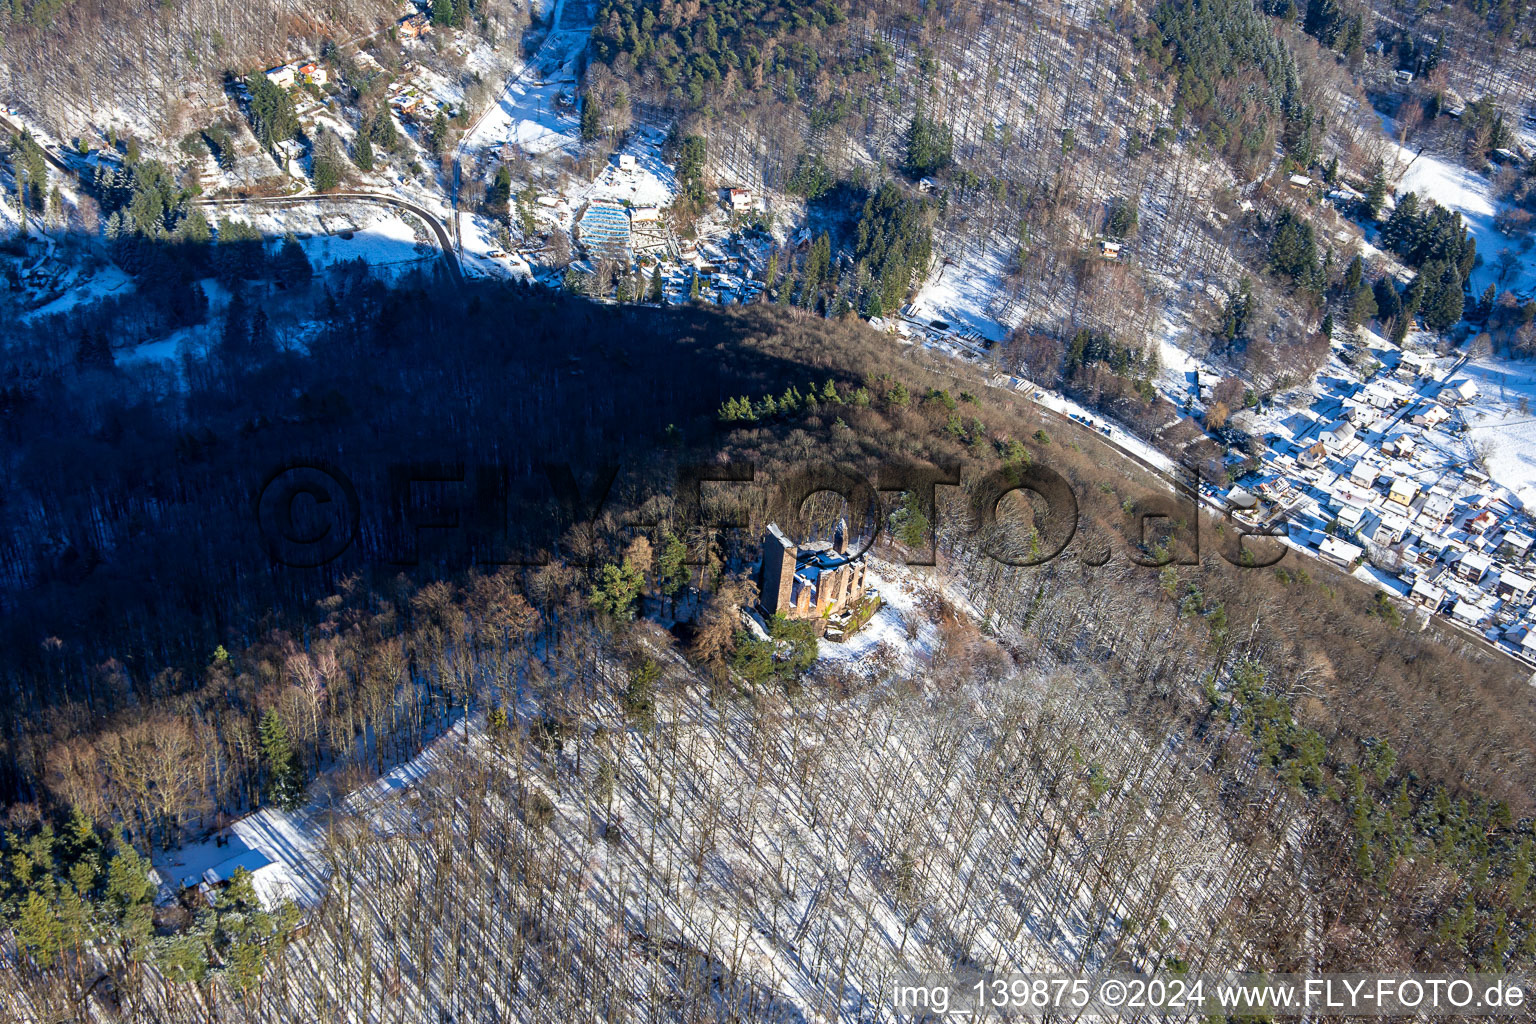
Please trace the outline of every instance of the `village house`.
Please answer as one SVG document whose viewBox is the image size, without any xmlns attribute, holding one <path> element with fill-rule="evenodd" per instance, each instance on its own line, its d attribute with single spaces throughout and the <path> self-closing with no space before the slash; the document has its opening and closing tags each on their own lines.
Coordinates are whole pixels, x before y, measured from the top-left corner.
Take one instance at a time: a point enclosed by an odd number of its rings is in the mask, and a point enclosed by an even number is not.
<svg viewBox="0 0 1536 1024">
<path fill-rule="evenodd" d="M 1412 458 L 1417 446 L 1414 437 L 1406 432 L 1395 436 L 1384 445 L 1384 449 L 1400 458 Z"/>
<path fill-rule="evenodd" d="M 1106 240 L 1101 240 L 1099 244 L 1100 254 L 1103 259 L 1107 260 L 1116 261 L 1120 258 L 1122 246 L 1121 242 Z"/>
<path fill-rule="evenodd" d="M 1356 429 L 1354 425 L 1346 420 L 1335 424 L 1323 433 L 1322 438 L 1325 444 L 1331 449 L 1343 449 L 1354 442 L 1356 434 Z"/>
<path fill-rule="evenodd" d="M 1327 456 L 1327 451 L 1323 441 L 1318 441 L 1301 452 L 1297 457 L 1298 464 L 1305 468 L 1315 468 L 1323 464 Z"/>
<path fill-rule="evenodd" d="M 1534 538 L 1521 532 L 1511 530 L 1506 533 L 1499 544 L 1498 553 L 1504 557 L 1519 560 L 1524 559 L 1530 552 Z"/>
<path fill-rule="evenodd" d="M 1369 488 L 1373 486 L 1379 474 L 1379 468 L 1363 458 L 1356 461 L 1349 474 L 1350 480 L 1362 487 Z"/>
<path fill-rule="evenodd" d="M 1352 566 L 1355 561 L 1363 556 L 1364 550 L 1360 546 L 1346 542 L 1335 537 L 1325 536 L 1319 546 L 1319 553 L 1324 558 L 1346 568 Z"/>
<path fill-rule="evenodd" d="M 397 24 L 397 36 L 402 39 L 417 39 L 431 31 L 431 24 L 426 15 L 420 13 L 401 18 Z"/>
<path fill-rule="evenodd" d="M 1371 426 L 1379 420 L 1380 414 L 1371 404 L 1358 402 L 1352 400 L 1345 403 L 1348 422 L 1356 428 L 1363 428 Z"/>
<path fill-rule="evenodd" d="M 328 80 L 328 73 L 326 69 L 312 62 L 303 65 L 297 69 L 297 74 L 304 82 L 317 86 L 325 85 Z"/>
<path fill-rule="evenodd" d="M 1404 350 L 1401 356 L 1400 365 L 1409 370 L 1414 376 L 1422 376 L 1430 372 L 1434 365 L 1434 357 L 1430 354 L 1417 351 Z"/>
<path fill-rule="evenodd" d="M 1392 481 L 1389 491 L 1388 500 L 1405 508 L 1409 507 L 1419 491 L 1419 484 L 1411 478 L 1400 476 Z"/>
<path fill-rule="evenodd" d="M 1373 543 L 1386 547 L 1390 547 L 1401 542 L 1406 534 L 1410 524 L 1406 518 L 1390 513 L 1383 515 L 1371 537 Z"/>
<path fill-rule="evenodd" d="M 1366 510 L 1363 506 L 1347 503 L 1343 503 L 1340 508 L 1336 518 L 1340 524 L 1351 530 L 1355 530 L 1359 528 L 1366 515 Z"/>
<path fill-rule="evenodd" d="M 1426 493 L 1420 512 L 1420 523 L 1437 530 L 1449 523 L 1454 514 L 1454 500 L 1449 494 L 1436 488 L 1433 488 Z"/>
<path fill-rule="evenodd" d="M 831 542 L 815 542 L 795 546 L 776 524 L 769 524 L 763 540 L 759 605 L 766 617 L 782 614 L 790 619 L 815 621 L 818 634 L 842 627 L 865 600 L 876 596 L 865 584 L 865 565 L 862 555 L 852 556 L 847 552 L 847 525 L 839 524 Z"/>
<path fill-rule="evenodd" d="M 1452 618 L 1465 625 L 1472 627 L 1478 627 L 1491 618 L 1493 610 L 1482 603 L 1475 603 L 1464 598 L 1457 601 L 1452 610 Z"/>
<path fill-rule="evenodd" d="M 243 869 L 250 875 L 252 886 L 264 907 L 271 910 L 293 895 L 286 865 L 272 860 L 263 852 L 253 849 L 247 849 L 202 872 L 201 876 L 187 879 L 184 884 L 195 885 L 205 898 L 211 898 L 214 891 L 226 885 L 234 878 L 237 871 Z"/>
<path fill-rule="evenodd" d="M 1432 404 L 1425 404 L 1422 408 L 1414 413 L 1411 417 L 1411 422 L 1418 426 L 1432 429 L 1437 427 L 1449 419 L 1450 415 L 1448 411 L 1440 405 Z"/>
<path fill-rule="evenodd" d="M 1483 508 L 1467 520 L 1465 528 L 1469 535 L 1482 535 L 1496 524 L 1497 518 L 1491 509 Z"/>
<path fill-rule="evenodd" d="M 1454 405 L 1470 401 L 1478 395 L 1477 385 L 1471 379 L 1461 379 L 1443 389 L 1439 397 L 1443 403 Z"/>
<path fill-rule="evenodd" d="M 750 189 L 735 187 L 725 189 L 726 204 L 732 212 L 742 212 L 749 211 L 752 207 L 754 199 L 753 194 Z"/>
<path fill-rule="evenodd" d="M 291 66 L 283 65 L 266 70 L 264 74 L 268 81 L 281 88 L 291 88 L 295 83 L 295 77 L 294 70 Z"/>
<path fill-rule="evenodd" d="M 1536 592 L 1536 582 L 1522 575 L 1507 570 L 1501 572 L 1494 592 L 1499 596 L 1518 605 L 1528 606 Z"/>
<path fill-rule="evenodd" d="M 1415 559 L 1418 564 L 1425 567 L 1433 567 L 1443 560 L 1447 552 L 1451 550 L 1453 546 L 1451 541 L 1446 537 L 1435 534 L 1425 534 L 1420 537 L 1415 555 Z"/>
<path fill-rule="evenodd" d="M 1492 567 L 1491 561 L 1487 556 L 1473 552 L 1468 552 L 1454 566 L 1455 573 L 1468 582 L 1475 584 L 1481 581 Z"/>
<path fill-rule="evenodd" d="M 1410 599 L 1415 603 L 1434 611 L 1438 609 L 1444 602 L 1447 593 L 1444 588 L 1434 585 L 1427 579 L 1422 577 L 1415 580 L 1409 594 Z"/>
<path fill-rule="evenodd" d="M 636 157 L 632 154 L 625 153 L 618 156 L 618 167 L 620 171 L 634 171 L 637 166 Z"/>
</svg>

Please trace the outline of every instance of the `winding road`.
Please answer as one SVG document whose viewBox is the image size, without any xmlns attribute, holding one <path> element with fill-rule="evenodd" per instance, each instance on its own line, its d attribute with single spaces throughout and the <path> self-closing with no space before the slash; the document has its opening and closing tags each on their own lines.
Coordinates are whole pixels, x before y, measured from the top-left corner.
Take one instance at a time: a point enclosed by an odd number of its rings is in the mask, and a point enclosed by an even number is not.
<svg viewBox="0 0 1536 1024">
<path fill-rule="evenodd" d="M 436 237 L 444 265 L 456 285 L 462 285 L 464 277 L 452 236 L 440 217 L 419 205 L 395 195 L 361 191 L 314 193 L 290 196 L 233 198 L 200 198 L 192 200 L 195 206 L 210 207 L 247 206 L 255 205 L 288 206 L 322 203 L 357 202 L 371 203 L 408 212 L 422 219 Z M 65 158 L 40 142 L 44 158 L 51 167 L 79 183 L 79 173 Z M 6 116 L 0 114 L 0 128 L 18 136 L 26 129 Z"/>
<path fill-rule="evenodd" d="M 436 236 L 444 266 L 456 285 L 463 285 L 464 275 L 449 230 L 437 216 L 424 208 L 403 198 L 386 194 L 359 191 L 354 192 L 318 193 L 291 196 L 199 199 L 193 201 L 196 205 L 208 207 L 248 206 L 255 205 L 283 207 L 319 203 L 342 202 L 365 202 L 394 208 L 420 217 Z"/>
</svg>

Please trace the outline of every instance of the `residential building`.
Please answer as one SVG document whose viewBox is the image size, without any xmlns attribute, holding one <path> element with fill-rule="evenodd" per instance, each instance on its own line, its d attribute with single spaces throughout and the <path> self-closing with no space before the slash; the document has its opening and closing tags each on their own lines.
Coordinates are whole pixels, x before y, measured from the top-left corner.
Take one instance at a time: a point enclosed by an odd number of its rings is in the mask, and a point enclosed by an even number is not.
<svg viewBox="0 0 1536 1024">
<path fill-rule="evenodd" d="M 1452 617 L 1457 621 L 1472 627 L 1479 627 L 1491 618 L 1492 610 L 1483 603 L 1475 603 L 1464 598 L 1458 600 L 1451 610 Z"/>
<path fill-rule="evenodd" d="M 1372 542 L 1385 547 L 1393 546 L 1401 542 L 1406 534 L 1410 524 L 1407 519 L 1401 516 L 1390 513 L 1385 513 L 1371 536 Z"/>
<path fill-rule="evenodd" d="M 1433 488 L 1426 493 L 1420 513 L 1420 521 L 1426 525 L 1438 530 L 1450 522 L 1454 513 L 1454 499 L 1448 494 L 1436 488 Z"/>
<path fill-rule="evenodd" d="M 1364 549 L 1357 545 L 1346 542 L 1335 537 L 1325 536 L 1319 546 L 1319 552 L 1322 557 L 1344 567 L 1348 567 L 1364 555 Z"/>
<path fill-rule="evenodd" d="M 268 81 L 282 88 L 291 88 L 295 83 L 295 74 L 292 66 L 284 65 L 268 69 L 264 73 Z"/>
<path fill-rule="evenodd" d="M 397 33 L 400 39 L 417 39 L 431 31 L 431 22 L 425 15 L 420 13 L 401 18 L 397 24 Z"/>
<path fill-rule="evenodd" d="M 1315 468 L 1321 465 L 1326 460 L 1327 454 L 1326 446 L 1322 441 L 1318 441 L 1300 453 L 1297 457 L 1298 463 L 1304 468 Z"/>
<path fill-rule="evenodd" d="M 1354 425 L 1347 421 L 1341 421 L 1324 431 L 1322 438 L 1325 444 L 1331 449 L 1341 449 L 1353 443 L 1356 435 L 1356 429 Z"/>
<path fill-rule="evenodd" d="M 1431 583 L 1428 579 L 1422 577 L 1415 580 L 1411 589 L 1409 596 L 1412 601 L 1433 611 L 1438 609 L 1444 602 L 1446 595 L 1445 589 Z"/>
<path fill-rule="evenodd" d="M 1515 572 L 1506 570 L 1500 573 L 1498 582 L 1495 587 L 1495 594 L 1519 605 L 1529 605 L 1536 594 L 1536 582 Z"/>
<path fill-rule="evenodd" d="M 265 907 L 274 909 L 285 900 L 293 896 L 286 865 L 274 862 L 263 851 L 247 849 L 202 872 L 198 888 L 205 896 L 210 895 L 214 889 L 225 885 L 234 877 L 237 870 L 244 869 L 250 876 L 253 888 Z"/>
<path fill-rule="evenodd" d="M 1389 491 L 1389 501 L 1400 505 L 1404 508 L 1409 507 L 1419 491 L 1419 484 L 1411 478 L 1400 476 L 1392 481 Z"/>
<path fill-rule="evenodd" d="M 1471 400 L 1478 395 L 1478 389 L 1476 383 L 1469 379 L 1461 379 L 1445 387 L 1440 394 L 1440 400 L 1447 404 L 1460 404 Z"/>
<path fill-rule="evenodd" d="M 1487 556 L 1474 552 L 1468 552 L 1455 565 L 1454 570 L 1456 574 L 1465 580 L 1474 584 L 1480 582 L 1492 567 L 1491 561 Z"/>
<path fill-rule="evenodd" d="M 1506 558 L 1523 559 L 1530 553 L 1533 543 L 1533 539 L 1530 535 L 1510 529 L 1503 537 L 1498 548 L 1498 553 Z"/>
<path fill-rule="evenodd" d="M 1363 458 L 1356 461 L 1349 474 L 1351 481 L 1363 487 L 1369 488 L 1373 486 L 1379 474 L 1379 467 Z"/>
<path fill-rule="evenodd" d="M 1435 404 L 1426 404 L 1411 416 L 1411 420 L 1415 425 L 1432 429 L 1451 418 L 1449 412 L 1442 406 Z"/>
</svg>

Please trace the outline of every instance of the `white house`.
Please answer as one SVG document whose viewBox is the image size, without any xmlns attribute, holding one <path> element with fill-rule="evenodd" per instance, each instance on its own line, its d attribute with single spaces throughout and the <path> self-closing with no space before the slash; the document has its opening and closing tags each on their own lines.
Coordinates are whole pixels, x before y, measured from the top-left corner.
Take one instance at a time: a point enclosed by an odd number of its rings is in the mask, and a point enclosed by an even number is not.
<svg viewBox="0 0 1536 1024">
<path fill-rule="evenodd" d="M 1438 528 L 1449 522 L 1453 515 L 1454 509 L 1454 500 L 1452 496 L 1441 490 L 1432 488 L 1426 495 L 1420 514 L 1420 521 Z"/>
<path fill-rule="evenodd" d="M 1349 423 L 1358 428 L 1362 428 L 1370 426 L 1377 422 L 1380 417 L 1378 410 L 1368 403 L 1350 401 L 1346 403 L 1346 413 Z"/>
<path fill-rule="evenodd" d="M 1491 615 L 1491 610 L 1482 604 L 1472 602 L 1465 599 L 1459 599 L 1452 609 L 1452 617 L 1466 625 L 1476 627 L 1485 622 Z"/>
<path fill-rule="evenodd" d="M 1444 389 L 1440 394 L 1441 401 L 1454 404 L 1470 401 L 1478 395 L 1478 389 L 1476 383 L 1469 379 L 1462 379 L 1453 383 Z"/>
<path fill-rule="evenodd" d="M 1433 404 L 1426 404 L 1423 408 L 1412 415 L 1411 420 L 1416 425 L 1432 429 L 1449 419 L 1451 415 L 1443 407 Z"/>
<path fill-rule="evenodd" d="M 1499 554 L 1512 558 L 1524 558 L 1531 550 L 1534 538 L 1521 532 L 1511 530 L 1505 534 L 1498 548 Z"/>
<path fill-rule="evenodd" d="M 1427 353 L 1405 350 L 1401 355 L 1400 365 L 1410 370 L 1417 376 L 1422 376 L 1432 369 L 1435 361 L 1433 356 Z"/>
<path fill-rule="evenodd" d="M 1412 601 L 1435 611 L 1444 601 L 1446 594 L 1445 589 L 1434 585 L 1425 578 L 1421 577 L 1415 581 L 1409 595 Z"/>
<path fill-rule="evenodd" d="M 269 82 L 282 88 L 291 88 L 295 83 L 295 74 L 292 66 L 284 65 L 268 69 L 264 73 Z"/>
<path fill-rule="evenodd" d="M 1354 442 L 1356 431 L 1355 426 L 1347 421 L 1341 421 L 1323 432 L 1323 441 L 1331 448 L 1340 449 Z"/>
<path fill-rule="evenodd" d="M 1379 470 L 1377 466 L 1362 458 L 1356 461 L 1350 472 L 1350 479 L 1360 486 L 1369 488 L 1373 486 L 1379 474 Z"/>
<path fill-rule="evenodd" d="M 1406 534 L 1409 527 L 1408 519 L 1398 515 L 1387 513 L 1382 518 L 1371 538 L 1374 543 L 1384 546 L 1391 546 L 1400 542 Z"/>
<path fill-rule="evenodd" d="M 1348 567 L 1365 553 L 1361 547 L 1330 536 L 1325 536 L 1319 546 L 1319 553 L 1325 558 L 1336 563 L 1341 566 Z"/>
<path fill-rule="evenodd" d="M 636 169 L 637 164 L 636 157 L 632 154 L 625 153 L 618 156 L 618 166 L 621 171 L 632 171 Z"/>
<path fill-rule="evenodd" d="M 1352 530 L 1359 528 L 1367 510 L 1361 506 L 1345 503 L 1341 507 L 1336 517 L 1341 524 Z"/>
</svg>

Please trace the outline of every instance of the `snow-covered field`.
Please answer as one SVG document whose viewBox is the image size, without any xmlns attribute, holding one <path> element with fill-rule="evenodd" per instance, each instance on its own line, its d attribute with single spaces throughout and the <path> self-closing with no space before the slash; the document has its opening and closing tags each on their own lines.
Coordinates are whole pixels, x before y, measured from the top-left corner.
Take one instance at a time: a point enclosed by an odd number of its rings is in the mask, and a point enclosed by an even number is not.
<svg viewBox="0 0 1536 1024">
<path fill-rule="evenodd" d="M 1399 167 L 1406 167 L 1397 185 L 1399 193 L 1413 192 L 1433 200 L 1441 206 L 1460 212 L 1476 241 L 1481 263 L 1474 271 L 1469 282 L 1470 291 L 1475 298 L 1491 283 L 1495 283 L 1498 273 L 1496 258 L 1502 249 L 1509 248 L 1522 256 L 1519 266 L 1500 286 L 1500 290 L 1510 290 L 1521 296 L 1529 296 L 1536 291 L 1536 260 L 1529 249 L 1497 230 L 1494 223 L 1500 207 L 1489 178 L 1429 152 L 1415 154 L 1412 150 L 1395 144 L 1394 149 Z"/>
<path fill-rule="evenodd" d="M 1477 382 L 1480 395 L 1462 410 L 1467 426 L 1466 437 L 1474 448 L 1485 456 L 1490 478 L 1514 492 L 1526 509 L 1536 511 L 1536 410 L 1536 369 L 1530 362 L 1490 359 L 1468 361 L 1457 374 Z"/>
<path fill-rule="evenodd" d="M 958 331 L 993 341 L 1002 340 L 1015 323 L 999 306 L 1003 293 L 1003 278 L 1008 269 L 1009 255 L 999 246 L 978 252 L 969 251 L 940 266 L 921 287 L 910 306 L 910 314 L 915 320 L 945 322 Z"/>
</svg>

